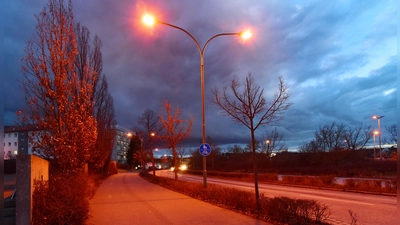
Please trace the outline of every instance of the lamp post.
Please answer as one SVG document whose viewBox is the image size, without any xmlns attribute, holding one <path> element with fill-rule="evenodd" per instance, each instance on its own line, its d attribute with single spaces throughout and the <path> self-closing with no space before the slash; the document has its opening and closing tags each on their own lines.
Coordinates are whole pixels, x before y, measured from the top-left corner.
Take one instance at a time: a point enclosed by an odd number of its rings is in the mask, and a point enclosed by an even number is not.
<svg viewBox="0 0 400 225">
<path fill-rule="evenodd" d="M 376 115 L 371 118 L 376 119 L 377 119 L 378 127 L 378 136 L 379 134 L 378 138 L 379 142 L 380 156 L 380 160 L 382 160 L 382 155 L 381 140 L 381 134 L 380 123 L 380 119 L 384 117 L 385 116 L 376 116 Z"/>
<path fill-rule="evenodd" d="M 376 135 L 378 135 L 378 131 L 374 131 L 373 134 L 374 148 L 374 160 L 376 157 Z"/>
<path fill-rule="evenodd" d="M 152 162 L 152 166 L 153 176 L 155 176 L 155 168 L 154 153 L 152 147 L 152 139 L 155 135 L 154 131 L 153 133 L 152 131 L 149 136 L 149 145 L 151 153 Z"/>
<path fill-rule="evenodd" d="M 201 111 L 202 115 L 202 143 L 206 143 L 206 136 L 205 113 L 205 101 L 204 80 L 204 53 L 205 49 L 211 40 L 220 36 L 236 35 L 240 36 L 244 39 L 250 38 L 252 34 L 248 31 L 232 33 L 221 33 L 213 36 L 205 43 L 203 47 L 201 47 L 197 40 L 189 32 L 182 28 L 156 19 L 149 15 L 143 15 L 143 22 L 148 25 L 152 25 L 158 23 L 175 28 L 182 31 L 188 35 L 195 43 L 198 49 L 200 56 L 200 68 L 201 90 L 201 103 L 202 107 Z M 206 156 L 203 156 L 203 186 L 207 188 L 207 179 L 206 160 Z"/>
<path fill-rule="evenodd" d="M 347 150 L 350 150 L 350 144 L 348 140 L 346 139 L 343 141 L 345 142 L 347 146 Z"/>
</svg>

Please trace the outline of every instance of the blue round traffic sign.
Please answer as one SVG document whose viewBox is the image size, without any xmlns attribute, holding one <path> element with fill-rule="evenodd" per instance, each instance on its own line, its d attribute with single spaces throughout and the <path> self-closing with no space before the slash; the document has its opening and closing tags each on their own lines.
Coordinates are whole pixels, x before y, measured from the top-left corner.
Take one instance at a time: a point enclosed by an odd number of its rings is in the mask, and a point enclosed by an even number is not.
<svg viewBox="0 0 400 225">
<path fill-rule="evenodd" d="M 205 143 L 204 143 L 200 145 L 199 149 L 199 153 L 203 156 L 208 156 L 211 152 L 211 148 L 209 144 Z"/>
</svg>

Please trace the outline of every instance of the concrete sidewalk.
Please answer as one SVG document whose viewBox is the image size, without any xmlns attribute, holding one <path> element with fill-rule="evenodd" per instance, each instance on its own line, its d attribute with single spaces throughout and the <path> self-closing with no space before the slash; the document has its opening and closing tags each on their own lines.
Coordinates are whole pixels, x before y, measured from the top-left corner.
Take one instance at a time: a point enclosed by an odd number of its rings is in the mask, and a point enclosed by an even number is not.
<svg viewBox="0 0 400 225">
<path fill-rule="evenodd" d="M 138 173 L 122 173 L 112 176 L 103 181 L 95 195 L 90 201 L 91 214 L 91 218 L 87 221 L 87 225 L 120 225 L 149 224 L 153 225 L 162 224 L 187 225 L 205 224 L 209 225 L 216 224 L 230 224 L 234 225 L 253 224 L 255 225 L 270 224 L 265 222 L 221 208 L 205 202 L 194 199 L 153 184 L 141 178 Z"/>
</svg>

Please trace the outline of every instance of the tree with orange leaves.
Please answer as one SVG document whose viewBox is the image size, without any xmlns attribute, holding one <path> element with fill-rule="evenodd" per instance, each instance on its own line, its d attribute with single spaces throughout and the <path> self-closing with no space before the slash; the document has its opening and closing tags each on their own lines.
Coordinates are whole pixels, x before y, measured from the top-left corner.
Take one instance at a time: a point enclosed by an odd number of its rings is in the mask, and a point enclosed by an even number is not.
<svg viewBox="0 0 400 225">
<path fill-rule="evenodd" d="M 41 130 L 35 131 L 31 141 L 33 153 L 45 159 L 53 160 L 52 173 L 74 174 L 82 170 L 90 156 L 90 151 L 94 146 L 97 134 L 96 120 L 93 116 L 94 105 L 93 100 L 96 72 L 87 66 L 81 73 L 77 73 L 75 62 L 78 51 L 74 27 L 74 21 L 71 1 L 66 4 L 61 0 L 50 0 L 40 15 L 36 15 L 37 23 L 35 36 L 27 43 L 26 50 L 27 55 L 23 60 L 22 70 L 25 78 L 21 83 L 25 93 L 26 107 L 26 113 L 22 115 L 24 122 L 34 124 Z"/>
<path fill-rule="evenodd" d="M 175 180 L 178 180 L 178 174 L 177 176 L 178 168 L 178 162 L 177 158 L 178 156 L 176 148 L 179 143 L 190 135 L 191 129 L 193 122 L 193 116 L 188 120 L 181 119 L 181 115 L 182 111 L 179 106 L 174 109 L 169 101 L 165 101 L 163 105 L 164 107 L 165 113 L 160 115 L 160 120 L 164 128 L 164 133 L 161 137 L 172 151 L 173 155 L 173 161 L 175 169 L 174 170 L 175 176 Z"/>
</svg>

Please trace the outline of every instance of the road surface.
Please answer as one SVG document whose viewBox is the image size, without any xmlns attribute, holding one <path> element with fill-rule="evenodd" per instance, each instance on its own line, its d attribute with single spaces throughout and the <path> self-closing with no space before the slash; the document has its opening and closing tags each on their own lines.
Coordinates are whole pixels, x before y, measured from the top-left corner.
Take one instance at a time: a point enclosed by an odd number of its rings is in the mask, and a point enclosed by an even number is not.
<svg viewBox="0 0 400 225">
<path fill-rule="evenodd" d="M 351 210 L 357 214 L 357 224 L 368 225 L 395 225 L 399 224 L 397 206 L 397 197 L 380 195 L 354 193 L 348 192 L 324 190 L 305 188 L 265 184 L 259 183 L 259 192 L 267 197 L 275 197 L 282 196 L 301 199 L 311 199 L 330 206 L 332 211 L 332 213 L 328 222 L 334 224 L 351 224 L 351 219 L 348 210 Z M 207 183 L 210 183 L 238 188 L 249 191 L 254 191 L 254 183 L 227 180 L 212 178 L 207 178 Z M 184 174 L 180 174 L 178 179 L 195 182 L 203 182 L 203 177 L 199 176 Z M 156 171 L 156 175 L 159 176 L 173 177 L 173 172 L 166 170 Z"/>
<path fill-rule="evenodd" d="M 164 188 L 149 182 L 143 179 L 136 173 L 119 173 L 104 180 L 97 190 L 95 195 L 90 201 L 90 205 L 92 218 L 87 221 L 86 225 L 125 225 L 139 224 L 196 225 L 200 225 L 204 224 L 211 225 L 229 224 L 236 225 L 248 224 L 253 225 L 268 225 L 268 223 L 225 209 L 213 205 Z"/>
</svg>

